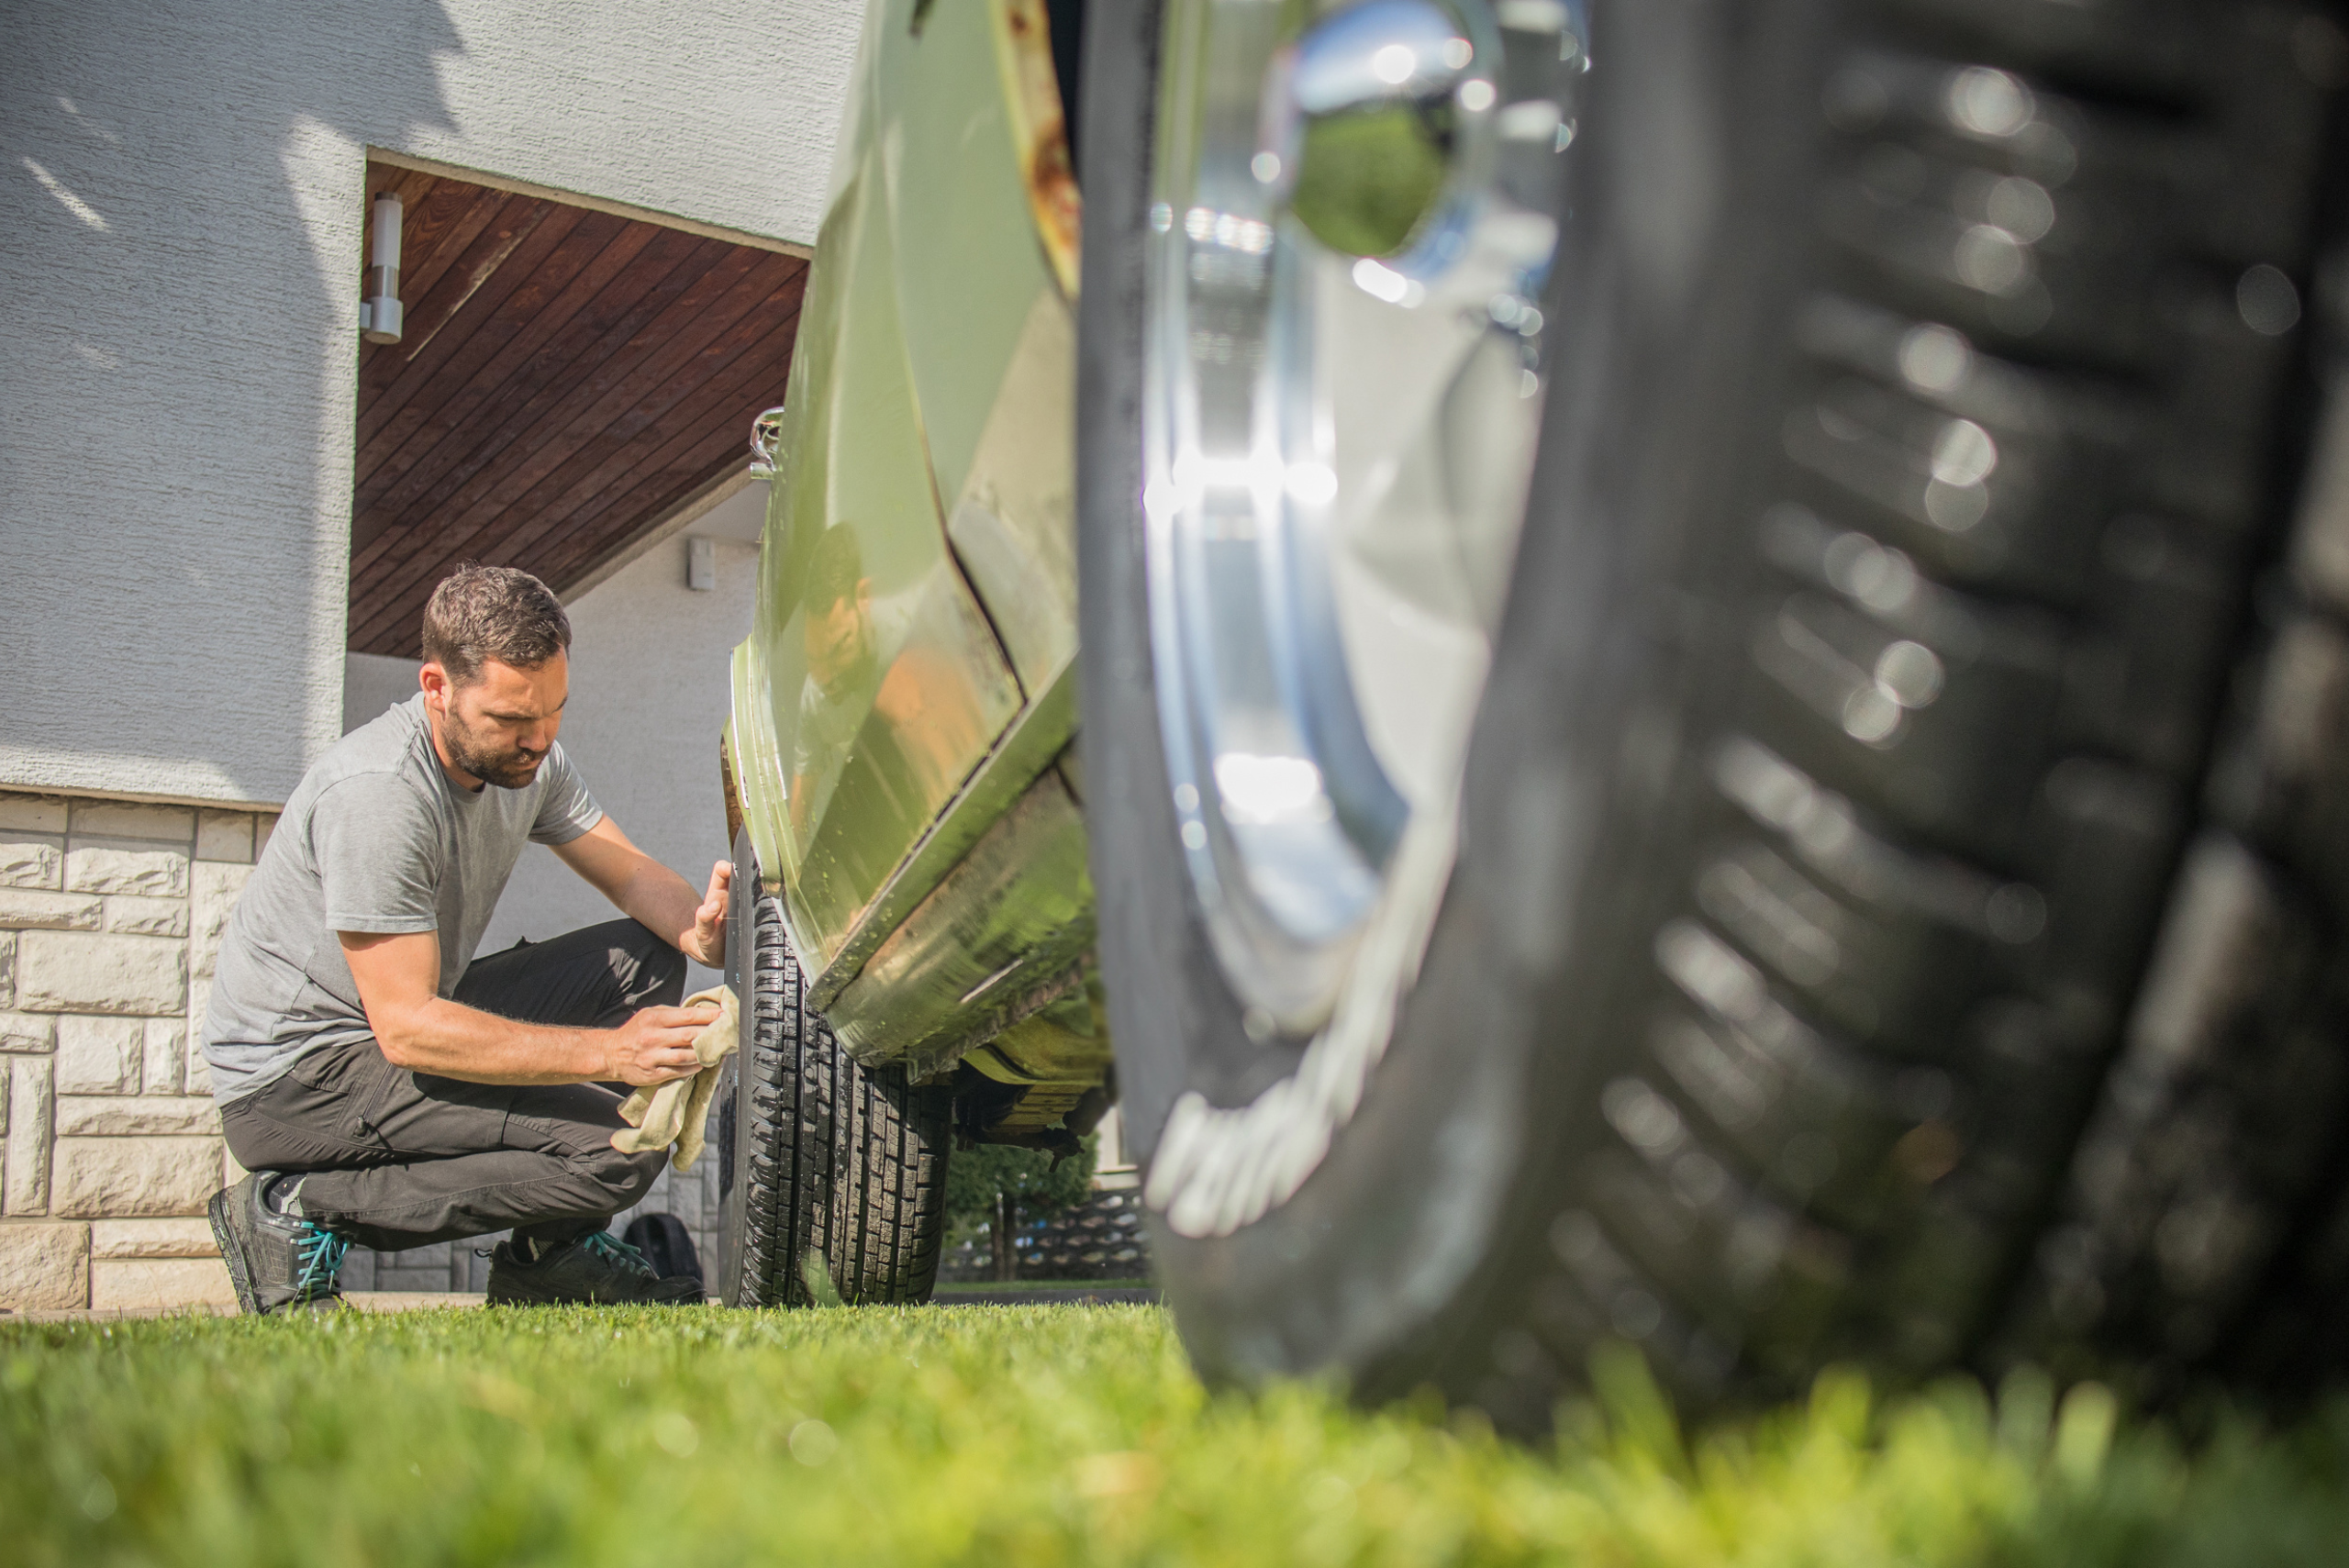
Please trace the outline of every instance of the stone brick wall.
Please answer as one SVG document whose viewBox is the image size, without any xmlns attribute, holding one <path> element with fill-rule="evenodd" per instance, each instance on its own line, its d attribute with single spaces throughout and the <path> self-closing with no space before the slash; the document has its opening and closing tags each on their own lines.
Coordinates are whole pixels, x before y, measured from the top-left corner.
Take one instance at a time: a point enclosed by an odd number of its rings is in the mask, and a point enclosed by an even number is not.
<svg viewBox="0 0 2349 1568">
<path fill-rule="evenodd" d="M 223 926 L 276 818 L 273 814 L 0 792 L 0 1306 L 17 1309 L 137 1308 L 234 1301 L 203 1214 L 211 1193 L 239 1173 L 225 1151 L 196 1040 Z"/>
</svg>

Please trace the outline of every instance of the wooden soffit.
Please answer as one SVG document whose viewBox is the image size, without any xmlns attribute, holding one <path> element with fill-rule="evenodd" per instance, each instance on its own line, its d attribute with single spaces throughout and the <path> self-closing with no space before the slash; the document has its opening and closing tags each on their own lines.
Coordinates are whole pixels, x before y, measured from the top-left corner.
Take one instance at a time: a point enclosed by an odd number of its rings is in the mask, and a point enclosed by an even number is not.
<svg viewBox="0 0 2349 1568">
<path fill-rule="evenodd" d="M 800 255 L 567 202 L 547 193 L 502 189 L 433 172 L 371 162 L 366 196 L 394 190 L 404 199 L 404 340 L 360 347 L 349 647 L 355 651 L 417 657 L 421 610 L 435 584 L 463 560 L 522 567 L 563 593 L 743 464 L 751 418 L 783 399 L 807 265 Z"/>
</svg>

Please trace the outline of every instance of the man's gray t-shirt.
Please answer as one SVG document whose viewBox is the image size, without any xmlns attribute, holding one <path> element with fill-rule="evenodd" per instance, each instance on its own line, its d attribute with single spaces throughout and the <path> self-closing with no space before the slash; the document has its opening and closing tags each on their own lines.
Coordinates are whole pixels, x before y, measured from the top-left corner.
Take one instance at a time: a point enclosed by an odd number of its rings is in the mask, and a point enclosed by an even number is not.
<svg viewBox="0 0 2349 1568">
<path fill-rule="evenodd" d="M 559 746 L 553 745 L 528 787 L 465 792 L 448 778 L 432 746 L 422 693 L 345 737 L 309 769 L 292 795 L 224 933 L 201 1042 L 217 1099 L 226 1102 L 262 1088 L 310 1050 L 372 1035 L 337 933 L 439 933 L 440 951 L 440 995 L 450 996 L 462 976 L 526 841 L 560 846 L 591 830 L 603 817 Z"/>
</svg>

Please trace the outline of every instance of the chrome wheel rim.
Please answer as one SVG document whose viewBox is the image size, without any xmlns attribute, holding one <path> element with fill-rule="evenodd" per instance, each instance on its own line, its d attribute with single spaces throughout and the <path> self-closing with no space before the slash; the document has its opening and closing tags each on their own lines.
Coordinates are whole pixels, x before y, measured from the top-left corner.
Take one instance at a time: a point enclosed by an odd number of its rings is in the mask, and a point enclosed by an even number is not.
<svg viewBox="0 0 2349 1568">
<path fill-rule="evenodd" d="M 1574 83 L 1588 64 L 1580 0 L 1363 0 L 1319 8 L 1252 0 L 1170 0 L 1144 287 L 1144 509 L 1153 677 L 1184 862 L 1212 947 L 1255 1040 L 1306 1045 L 1298 1073 L 1248 1107 L 1179 1102 L 1152 1167 L 1152 1199 L 1186 1233 L 1226 1232 L 1294 1192 L 1352 1108 L 1413 978 L 1450 870 L 1469 726 L 1480 700 L 1530 479 L 1549 328 L 1537 306 L 1559 230 L 1560 159 L 1574 139 Z"/>
</svg>

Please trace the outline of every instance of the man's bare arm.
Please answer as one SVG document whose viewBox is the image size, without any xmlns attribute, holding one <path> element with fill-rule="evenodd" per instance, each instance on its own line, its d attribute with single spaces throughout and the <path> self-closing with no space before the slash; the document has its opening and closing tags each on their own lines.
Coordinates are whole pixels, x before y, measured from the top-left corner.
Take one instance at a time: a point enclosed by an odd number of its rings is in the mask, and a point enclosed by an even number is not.
<svg viewBox="0 0 2349 1568">
<path fill-rule="evenodd" d="M 377 1043 L 389 1062 L 405 1069 L 483 1084 L 546 1084 L 601 1081 L 651 1085 L 688 1075 L 699 1068 L 691 1041 L 710 1018 L 706 1010 L 666 1007 L 644 1007 L 615 1029 L 575 1029 L 516 1022 L 441 997 L 437 994 L 440 962 L 438 933 L 373 934 L 342 932 L 337 933 Z"/>
<path fill-rule="evenodd" d="M 697 895 L 683 877 L 636 848 L 607 814 L 588 832 L 555 848 L 555 853 L 621 910 L 694 959 L 712 968 L 722 967 L 731 865 L 715 862 L 707 895 Z"/>
</svg>

